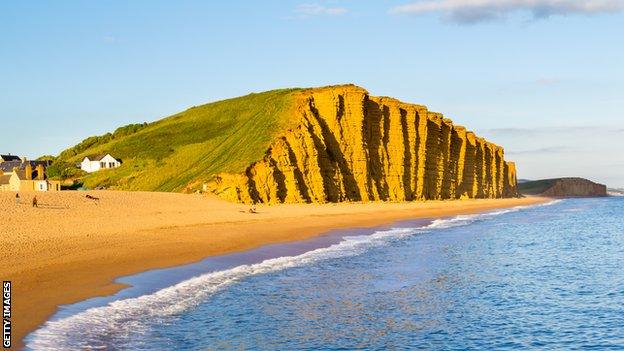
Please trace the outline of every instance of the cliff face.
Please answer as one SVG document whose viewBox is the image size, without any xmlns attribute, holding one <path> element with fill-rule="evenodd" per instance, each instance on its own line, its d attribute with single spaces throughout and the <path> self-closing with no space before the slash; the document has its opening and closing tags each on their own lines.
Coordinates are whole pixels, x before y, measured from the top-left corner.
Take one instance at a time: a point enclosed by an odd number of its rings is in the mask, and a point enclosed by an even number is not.
<svg viewBox="0 0 624 351">
<path fill-rule="evenodd" d="M 366 90 L 352 85 L 304 90 L 297 95 L 291 117 L 298 120 L 295 127 L 276 136 L 264 158 L 253 163 L 241 174 L 221 173 L 208 186 L 209 190 L 228 200 L 249 203 L 255 202 L 270 203 L 365 201 L 376 200 L 393 201 L 474 198 L 496 198 L 517 196 L 515 165 L 504 160 L 503 149 L 477 136 L 463 127 L 454 125 L 440 114 L 428 111 L 425 106 L 403 103 L 393 98 L 369 96 Z"/>
<path fill-rule="evenodd" d="M 607 196 L 607 189 L 606 185 L 595 183 L 589 180 L 581 178 L 559 178 L 540 181 L 529 182 L 522 185 L 521 189 L 522 193 L 539 195 L 551 197 L 598 197 Z"/>
</svg>

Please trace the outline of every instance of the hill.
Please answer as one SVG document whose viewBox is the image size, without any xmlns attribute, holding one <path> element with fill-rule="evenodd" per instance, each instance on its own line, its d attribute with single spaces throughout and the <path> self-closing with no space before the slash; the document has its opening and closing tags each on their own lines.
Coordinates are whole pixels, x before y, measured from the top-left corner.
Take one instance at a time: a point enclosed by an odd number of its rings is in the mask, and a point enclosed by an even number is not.
<svg viewBox="0 0 624 351">
<path fill-rule="evenodd" d="M 126 126 L 106 135 L 89 138 L 60 154 L 56 162 L 74 163 L 91 154 L 110 153 L 124 162 L 120 168 L 102 171 L 84 176 L 85 186 L 132 190 L 165 191 L 184 191 L 207 190 L 229 200 L 249 203 L 366 201 L 373 200 L 399 201 L 425 199 L 492 198 L 516 196 L 515 165 L 505 161 L 503 148 L 480 138 L 438 113 L 428 111 L 424 106 L 404 103 L 392 98 L 370 96 L 366 90 L 352 84 L 320 88 L 276 90 L 202 105 L 149 124 L 137 124 Z"/>
<path fill-rule="evenodd" d="M 166 191 L 189 191 L 200 186 L 214 175 L 223 172 L 238 172 L 257 159 L 261 159 L 276 133 L 290 125 L 288 110 L 292 108 L 293 95 L 298 89 L 287 89 L 254 94 L 194 107 L 177 114 L 149 124 L 134 124 L 119 128 L 115 132 L 88 138 L 77 145 L 62 152 L 58 158 L 57 162 L 78 163 L 86 156 L 101 153 L 109 153 L 122 160 L 123 164 L 119 169 L 102 171 L 84 176 L 83 180 L 86 186 L 91 188 L 100 187 L 129 190 Z"/>
<path fill-rule="evenodd" d="M 555 178 L 553 179 L 549 179 L 525 182 L 518 185 L 518 190 L 521 194 L 530 195 L 535 195 L 555 197 L 584 197 L 607 196 L 607 189 L 605 185 L 595 183 L 589 180 L 581 178 Z"/>
</svg>

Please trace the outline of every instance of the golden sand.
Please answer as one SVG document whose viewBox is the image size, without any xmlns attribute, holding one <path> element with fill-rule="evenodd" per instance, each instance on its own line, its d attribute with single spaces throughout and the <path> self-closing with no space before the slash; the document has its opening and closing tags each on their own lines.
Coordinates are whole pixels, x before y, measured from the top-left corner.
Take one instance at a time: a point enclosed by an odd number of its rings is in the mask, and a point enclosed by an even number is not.
<svg viewBox="0 0 624 351">
<path fill-rule="evenodd" d="M 22 193 L 22 204 L 16 205 L 14 192 L 0 192 L 0 278 L 13 282 L 13 344 L 19 347 L 24 336 L 44 322 L 60 305 L 73 303 L 94 296 L 111 294 L 124 286 L 113 282 L 116 277 L 133 274 L 146 270 L 190 263 L 209 256 L 246 250 L 266 244 L 299 240 L 315 236 L 336 228 L 355 227 L 370 227 L 402 219 L 436 217 L 479 212 L 492 209 L 540 203 L 549 199 L 543 198 L 382 203 L 348 203 L 317 205 L 297 204 L 258 206 L 256 214 L 248 213 L 249 206 L 226 202 L 213 197 L 168 193 L 92 191 L 36 193 L 40 207 L 34 209 L 30 204 L 34 193 Z M 87 199 L 86 194 L 98 197 L 99 201 Z"/>
</svg>

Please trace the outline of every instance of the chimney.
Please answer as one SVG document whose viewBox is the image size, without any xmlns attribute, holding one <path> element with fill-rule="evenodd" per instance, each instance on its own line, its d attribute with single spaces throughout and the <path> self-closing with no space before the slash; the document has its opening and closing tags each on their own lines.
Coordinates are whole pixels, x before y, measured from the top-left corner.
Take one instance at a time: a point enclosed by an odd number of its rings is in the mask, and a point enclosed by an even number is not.
<svg viewBox="0 0 624 351">
<path fill-rule="evenodd" d="M 25 170 L 25 176 L 26 180 L 32 180 L 32 167 L 29 162 L 29 164 L 26 165 Z"/>
<path fill-rule="evenodd" d="M 40 180 L 44 180 L 45 178 L 44 170 L 44 166 L 42 164 L 38 164 L 36 167 L 37 173 L 37 179 Z"/>
<path fill-rule="evenodd" d="M 22 164 L 23 163 L 27 161 L 27 158 L 25 157 L 21 157 Z"/>
</svg>

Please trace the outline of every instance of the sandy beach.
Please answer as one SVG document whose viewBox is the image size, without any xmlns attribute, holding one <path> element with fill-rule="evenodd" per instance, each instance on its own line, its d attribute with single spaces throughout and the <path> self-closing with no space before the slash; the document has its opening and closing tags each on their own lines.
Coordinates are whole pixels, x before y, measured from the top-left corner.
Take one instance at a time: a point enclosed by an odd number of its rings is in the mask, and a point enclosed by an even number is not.
<svg viewBox="0 0 624 351">
<path fill-rule="evenodd" d="M 266 244 L 306 239 L 337 228 L 374 226 L 402 219 L 439 217 L 480 212 L 500 208 L 541 203 L 550 199 L 536 197 L 517 199 L 442 201 L 403 203 L 351 203 L 316 205 L 288 205 L 258 206 L 256 214 L 248 213 L 249 206 L 225 202 L 212 197 L 169 193 L 92 191 L 76 192 L 36 193 L 40 206 L 34 209 L 30 204 L 34 193 L 22 193 L 22 204 L 15 204 L 15 192 L 0 192 L 0 212 L 3 219 L 0 225 L 0 247 L 2 252 L 0 274 L 4 280 L 11 280 L 13 284 L 13 344 L 19 347 L 24 336 L 45 321 L 59 305 L 72 303 L 94 296 L 110 294 L 124 287 L 113 282 L 117 277 L 152 269 L 190 263 L 209 256 L 246 250 Z M 87 199 L 86 194 L 99 198 L 98 201 Z"/>
</svg>

